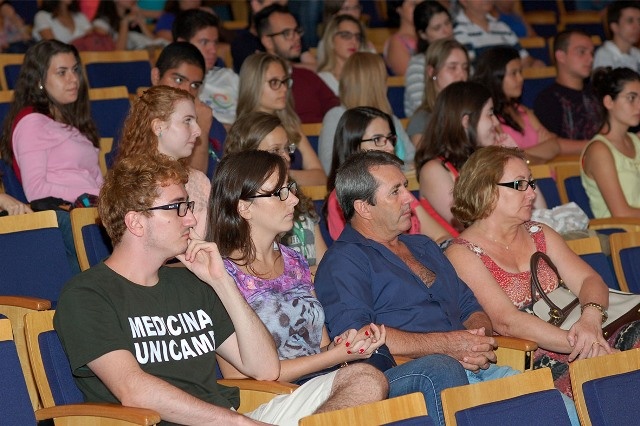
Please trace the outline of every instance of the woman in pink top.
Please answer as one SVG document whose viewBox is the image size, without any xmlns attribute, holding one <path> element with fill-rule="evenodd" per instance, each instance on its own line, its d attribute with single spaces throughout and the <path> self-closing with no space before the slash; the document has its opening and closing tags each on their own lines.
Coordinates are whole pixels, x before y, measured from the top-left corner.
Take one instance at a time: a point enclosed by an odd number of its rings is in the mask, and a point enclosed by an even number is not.
<svg viewBox="0 0 640 426">
<path fill-rule="evenodd" d="M 98 133 L 90 113 L 87 84 L 81 71 L 80 59 L 76 48 L 52 39 L 38 43 L 28 50 L 17 81 L 12 105 L 5 120 L 0 147 L 3 159 L 11 163 L 23 185 L 26 198 L 31 201 L 51 196 L 72 202 L 84 193 L 97 195 L 103 181 L 98 160 Z"/>
<path fill-rule="evenodd" d="M 387 66 L 394 75 L 405 75 L 411 56 L 416 52 L 417 42 L 417 37 L 413 19 L 413 15 L 416 4 L 420 3 L 423 0 L 400 0 L 388 2 L 390 9 L 396 12 L 399 20 L 399 26 L 398 31 L 389 38 L 384 47 L 384 58 Z"/>
<path fill-rule="evenodd" d="M 337 199 L 335 189 L 335 180 L 338 168 L 353 153 L 363 150 L 380 150 L 394 154 L 394 148 L 397 138 L 392 118 L 384 112 L 372 107 L 357 107 L 348 110 L 343 114 L 337 126 L 334 140 L 332 166 L 328 179 L 327 187 L 329 194 L 326 207 L 327 221 L 330 234 L 333 239 L 337 239 L 345 226 L 345 220 Z M 415 234 L 421 233 L 428 236 L 436 242 L 441 243 L 451 238 L 451 234 L 447 230 L 444 224 L 439 223 L 421 204 L 419 200 L 414 199 L 411 205 L 411 227 L 408 233 Z"/>
<path fill-rule="evenodd" d="M 513 48 L 505 46 L 501 46 L 488 49 L 479 56 L 476 66 L 476 71 L 473 79 L 489 88 L 494 102 L 494 110 L 502 126 L 503 131 L 511 136 L 519 147 L 524 150 L 528 160 L 533 163 L 543 163 L 550 160 L 560 153 L 560 142 L 557 136 L 544 128 L 532 111 L 519 103 L 523 88 L 522 63 L 518 51 Z"/>
</svg>

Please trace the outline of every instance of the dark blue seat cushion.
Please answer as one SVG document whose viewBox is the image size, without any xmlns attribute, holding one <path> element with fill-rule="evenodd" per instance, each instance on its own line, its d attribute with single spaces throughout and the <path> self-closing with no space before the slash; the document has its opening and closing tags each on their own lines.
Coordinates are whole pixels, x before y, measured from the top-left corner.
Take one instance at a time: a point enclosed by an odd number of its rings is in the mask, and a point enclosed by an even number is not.
<svg viewBox="0 0 640 426">
<path fill-rule="evenodd" d="M 570 421 L 563 401 L 560 392 L 554 389 L 528 394 L 522 396 L 501 401 L 482 405 L 459 411 L 455 415 L 458 426 L 484 426 L 507 425 L 541 425 L 570 426 Z"/>
<path fill-rule="evenodd" d="M 427 415 L 423 415 L 425 416 L 420 416 L 384 424 L 383 426 L 431 426 L 435 424 L 432 418 Z"/>
<path fill-rule="evenodd" d="M 640 389 L 640 370 L 630 372 L 584 382 L 582 387 L 589 416 L 593 425 L 598 426 L 608 425 L 613 426 L 638 424 L 640 416 L 640 406 L 638 402 L 638 396 Z"/>
<path fill-rule="evenodd" d="M 151 82 L 150 77 L 151 67 L 149 61 L 131 61 L 133 62 L 95 63 L 86 64 L 85 68 L 90 87 L 94 88 L 105 87 L 111 87 L 125 85 L 129 93 L 135 94 L 139 87 L 151 87 Z"/>
<path fill-rule="evenodd" d="M 568 197 L 569 201 L 574 201 L 587 215 L 589 219 L 593 219 L 594 217 L 593 213 L 590 207 L 589 200 L 585 190 L 582 184 L 580 176 L 573 176 L 568 178 L 564 182 Z"/>
</svg>

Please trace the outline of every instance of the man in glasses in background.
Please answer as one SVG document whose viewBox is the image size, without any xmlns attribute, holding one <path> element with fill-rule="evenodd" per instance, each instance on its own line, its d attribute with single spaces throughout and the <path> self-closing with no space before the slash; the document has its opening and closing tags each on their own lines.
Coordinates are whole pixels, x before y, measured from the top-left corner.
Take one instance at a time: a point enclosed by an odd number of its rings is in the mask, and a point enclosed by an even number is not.
<svg viewBox="0 0 640 426">
<path fill-rule="evenodd" d="M 120 161 L 113 167 L 100 192 L 98 212 L 114 246 L 113 254 L 103 262 L 78 275 L 65 285 L 57 306 L 54 325 L 69 359 L 76 383 L 87 401 L 113 403 L 155 410 L 168 424 L 263 425 L 262 421 L 280 424 L 296 424 L 301 417 L 330 408 L 329 402 L 340 394 L 332 384 L 337 373 L 314 378 L 294 391 L 243 416 L 235 412 L 240 402 L 239 389 L 218 385 L 216 374 L 216 355 L 221 356 L 243 374 L 261 380 L 276 380 L 280 373 L 280 365 L 273 338 L 239 291 L 232 277 L 228 275 L 216 245 L 202 240 L 193 230 L 196 220 L 193 214 L 194 202 L 189 200 L 184 186 L 188 179 L 188 172 L 182 164 L 165 156 L 131 156 Z M 383 378 L 374 394 L 380 399 L 386 396 L 387 385 Z M 164 267 L 164 262 L 175 257 L 187 268 Z M 295 190 L 292 186 L 280 190 L 280 198 Z"/>
<path fill-rule="evenodd" d="M 303 123 L 317 123 L 321 122 L 326 112 L 330 109 L 339 105 L 339 100 L 330 89 L 315 72 L 305 68 L 305 63 L 295 63 L 301 56 L 302 48 L 301 37 L 304 31 L 298 24 L 294 16 L 289 12 L 287 8 L 278 4 L 272 4 L 259 12 L 255 17 L 257 33 L 267 53 L 276 55 L 288 62 L 290 66 L 290 73 L 293 80 L 292 91 L 295 110 Z M 315 69 L 315 63 L 310 65 Z"/>
</svg>

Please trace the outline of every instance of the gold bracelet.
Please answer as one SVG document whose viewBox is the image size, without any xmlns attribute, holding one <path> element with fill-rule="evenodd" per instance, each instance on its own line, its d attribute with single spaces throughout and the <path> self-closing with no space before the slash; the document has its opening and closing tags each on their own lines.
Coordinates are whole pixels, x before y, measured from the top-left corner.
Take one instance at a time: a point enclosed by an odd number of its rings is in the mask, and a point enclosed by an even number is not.
<svg viewBox="0 0 640 426">
<path fill-rule="evenodd" d="M 581 313 L 584 312 L 585 307 L 593 307 L 599 310 L 602 316 L 602 323 L 606 322 L 608 318 L 608 313 L 604 306 L 594 302 L 587 302 L 581 306 Z"/>
</svg>

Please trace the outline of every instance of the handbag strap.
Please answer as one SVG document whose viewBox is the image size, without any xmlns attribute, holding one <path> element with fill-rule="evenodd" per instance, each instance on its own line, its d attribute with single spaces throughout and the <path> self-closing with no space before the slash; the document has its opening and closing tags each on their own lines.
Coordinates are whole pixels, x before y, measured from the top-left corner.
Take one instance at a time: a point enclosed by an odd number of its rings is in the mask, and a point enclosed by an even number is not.
<svg viewBox="0 0 640 426">
<path fill-rule="evenodd" d="M 539 295 L 550 308 L 549 313 L 550 318 L 548 322 L 557 326 L 561 325 L 572 310 L 579 305 L 579 300 L 577 297 L 569 304 L 563 308 L 558 307 L 548 296 L 544 291 L 538 277 L 538 266 L 540 261 L 544 260 L 551 269 L 556 275 L 558 279 L 558 286 L 564 286 L 564 282 L 560 276 L 556 267 L 551 260 L 546 254 L 539 251 L 536 251 L 531 257 L 530 261 L 531 283 L 531 293 L 532 303 L 538 299 L 536 293 Z"/>
</svg>

